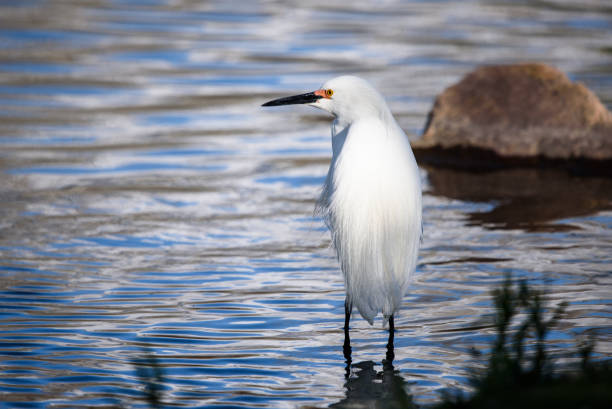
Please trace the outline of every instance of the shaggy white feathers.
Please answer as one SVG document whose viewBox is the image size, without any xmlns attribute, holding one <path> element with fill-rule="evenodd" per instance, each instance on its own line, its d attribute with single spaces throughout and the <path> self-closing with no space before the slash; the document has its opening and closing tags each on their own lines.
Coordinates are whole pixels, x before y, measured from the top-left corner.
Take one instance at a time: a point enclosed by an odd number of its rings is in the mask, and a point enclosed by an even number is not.
<svg viewBox="0 0 612 409">
<path fill-rule="evenodd" d="M 328 225 L 345 280 L 347 299 L 371 325 L 377 313 L 382 312 L 384 323 L 399 309 L 415 269 L 420 241 L 422 212 L 420 179 L 418 168 L 407 137 L 396 122 L 381 95 L 367 81 L 351 76 L 342 76 L 328 81 L 322 89 L 333 89 L 333 98 L 322 98 L 310 104 L 334 114 L 336 118 L 332 125 L 332 139 L 333 157 L 317 209 Z"/>
</svg>

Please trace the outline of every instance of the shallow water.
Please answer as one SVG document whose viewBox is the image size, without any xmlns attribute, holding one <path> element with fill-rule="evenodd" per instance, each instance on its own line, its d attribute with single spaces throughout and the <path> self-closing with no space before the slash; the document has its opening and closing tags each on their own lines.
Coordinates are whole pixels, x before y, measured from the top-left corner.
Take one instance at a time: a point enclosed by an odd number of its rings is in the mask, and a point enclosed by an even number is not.
<svg viewBox="0 0 612 409">
<path fill-rule="evenodd" d="M 311 214 L 330 158 L 329 117 L 304 107 L 263 110 L 258 105 L 272 98 L 314 89 L 331 76 L 352 71 L 371 80 L 385 95 L 404 130 L 418 135 L 435 95 L 478 64 L 538 60 L 554 64 L 595 91 L 608 107 L 612 107 L 612 9 L 599 1 L 511 2 L 353 2 L 349 5 L 332 5 L 328 2 L 247 2 L 54 0 L 0 3 L 0 294 L 0 401 L 9 407 L 60 407 L 145 406 L 134 360 L 151 353 L 164 374 L 163 402 L 172 407 L 323 407 L 361 400 L 380 392 L 386 336 L 378 320 L 373 328 L 360 318 L 352 320 L 353 369 L 347 386 L 342 348 L 343 286 L 325 228 Z M 567 317 L 548 340 L 554 351 L 572 346 L 577 335 L 597 331 L 599 357 L 612 354 L 611 324 L 612 180 L 572 176 L 560 170 L 515 169 L 482 174 L 423 167 L 425 234 L 417 274 L 396 325 L 394 373 L 383 375 L 382 384 L 400 385 L 404 398 L 424 405 L 438 400 L 441 388 L 469 388 L 467 378 L 472 370 L 471 347 L 484 348 L 492 338 L 489 292 L 509 273 L 547 287 L 551 305 L 569 301 Z"/>
</svg>

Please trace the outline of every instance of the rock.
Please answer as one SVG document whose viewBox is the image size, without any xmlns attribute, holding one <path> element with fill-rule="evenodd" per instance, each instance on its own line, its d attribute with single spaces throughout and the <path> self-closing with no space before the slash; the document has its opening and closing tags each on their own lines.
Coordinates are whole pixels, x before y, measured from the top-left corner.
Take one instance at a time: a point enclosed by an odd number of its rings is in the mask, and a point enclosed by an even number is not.
<svg viewBox="0 0 612 409">
<path fill-rule="evenodd" d="M 490 158 L 521 158 L 561 160 L 584 160 L 607 161 L 612 160 L 612 115 L 593 92 L 580 83 L 573 83 L 560 71 L 544 64 L 531 64 L 487 66 L 478 68 L 438 96 L 428 118 L 422 139 L 414 143 L 415 152 L 431 150 L 446 151 L 459 149 L 464 158 L 470 150 Z"/>
</svg>

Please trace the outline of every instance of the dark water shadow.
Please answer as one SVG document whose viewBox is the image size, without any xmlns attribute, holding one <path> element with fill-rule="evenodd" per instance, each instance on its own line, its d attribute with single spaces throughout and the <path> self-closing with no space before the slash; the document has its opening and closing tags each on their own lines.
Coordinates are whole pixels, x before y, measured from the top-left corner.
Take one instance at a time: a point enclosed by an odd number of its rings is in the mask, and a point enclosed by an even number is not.
<svg viewBox="0 0 612 409">
<path fill-rule="evenodd" d="M 331 405 L 330 408 L 393 408 L 404 409 L 417 408 L 413 401 L 412 396 L 407 392 L 408 384 L 393 366 L 394 352 L 393 337 L 390 337 L 387 345 L 386 358 L 382 363 L 382 371 L 376 371 L 374 361 L 363 361 L 352 365 L 352 352 L 349 335 L 346 331 L 343 349 L 346 364 L 345 377 L 345 383 L 346 397 L 340 401 Z"/>
<path fill-rule="evenodd" d="M 141 347 L 141 355 L 132 360 L 132 365 L 136 372 L 137 378 L 141 385 L 143 393 L 143 400 L 147 403 L 149 408 L 158 409 L 163 407 L 163 394 L 165 389 L 169 386 L 165 386 L 164 371 L 153 350 L 147 347 Z"/>
<path fill-rule="evenodd" d="M 407 393 L 408 383 L 399 375 L 399 371 L 394 368 L 392 364 L 383 364 L 383 371 L 376 371 L 374 361 L 363 361 L 352 365 L 353 369 L 345 383 L 346 393 L 346 397 L 340 401 L 331 405 L 330 408 L 398 408 L 408 409 L 418 407 L 414 404 L 412 396 Z"/>
<path fill-rule="evenodd" d="M 551 222 L 562 219 L 594 214 L 600 211 L 612 209 L 612 179 L 601 176 L 576 176 L 563 169 L 546 168 L 509 168 L 490 171 L 472 171 L 451 169 L 425 165 L 430 185 L 430 194 L 465 201 L 493 203 L 494 207 L 489 211 L 468 213 L 468 225 L 481 225 L 488 228 L 499 229 L 521 229 L 531 231 L 564 231 L 578 229 L 575 225 Z"/>
</svg>

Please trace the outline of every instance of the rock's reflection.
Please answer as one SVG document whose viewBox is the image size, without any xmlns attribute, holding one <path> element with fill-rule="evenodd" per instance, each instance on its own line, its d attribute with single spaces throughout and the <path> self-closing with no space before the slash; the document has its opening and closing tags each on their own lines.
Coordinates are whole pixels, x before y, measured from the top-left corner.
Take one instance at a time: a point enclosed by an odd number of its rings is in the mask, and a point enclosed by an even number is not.
<svg viewBox="0 0 612 409">
<path fill-rule="evenodd" d="M 430 185 L 430 194 L 466 201 L 495 203 L 495 208 L 485 212 L 474 212 L 468 214 L 470 224 L 483 225 L 490 228 L 516 229 L 552 231 L 576 229 L 575 226 L 549 222 L 561 219 L 592 214 L 602 210 L 612 209 L 612 179 L 604 177 L 583 177 L 570 175 L 567 171 L 559 169 L 518 168 L 477 172 L 442 168 L 425 165 Z"/>
</svg>

